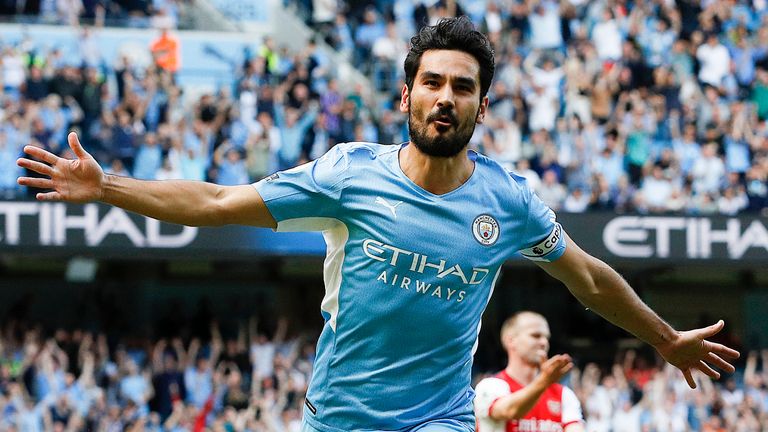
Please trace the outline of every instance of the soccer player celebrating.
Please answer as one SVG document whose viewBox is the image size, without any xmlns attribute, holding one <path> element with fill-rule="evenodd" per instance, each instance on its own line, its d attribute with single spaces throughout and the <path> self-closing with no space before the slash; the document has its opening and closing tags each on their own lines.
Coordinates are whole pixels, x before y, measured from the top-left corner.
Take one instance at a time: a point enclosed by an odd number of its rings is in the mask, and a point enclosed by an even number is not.
<svg viewBox="0 0 768 432">
<path fill-rule="evenodd" d="M 698 369 L 714 377 L 720 374 L 711 367 L 734 371 L 728 360 L 738 356 L 736 350 L 705 340 L 723 329 L 722 321 L 708 328 L 677 332 L 647 307 L 615 270 L 584 252 L 568 238 L 551 210 L 519 179 L 491 160 L 466 148 L 476 124 L 483 122 L 488 105 L 487 94 L 495 68 L 491 44 L 464 16 L 423 28 L 413 39 L 405 63 L 406 80 L 399 109 L 409 115 L 410 141 L 394 147 L 362 142 L 340 144 L 313 162 L 275 174 L 252 185 L 228 186 L 182 181 L 143 181 L 104 174 L 95 160 L 82 147 L 73 133 L 67 139 L 77 159 L 67 160 L 36 147 L 24 147 L 30 158 L 20 158 L 17 164 L 41 174 L 44 178 L 19 177 L 21 185 L 51 190 L 37 194 L 39 200 L 81 202 L 97 200 L 164 221 L 195 226 L 241 224 L 284 230 L 322 231 L 327 244 L 324 277 L 326 292 L 320 308 L 326 321 L 318 343 L 316 364 L 305 403 L 304 430 L 334 432 L 391 430 L 429 432 L 474 430 L 473 391 L 470 386 L 472 359 L 482 316 L 504 261 L 519 252 L 562 281 L 583 304 L 652 345 L 668 361 L 681 369 L 692 387 L 691 369 Z"/>
<path fill-rule="evenodd" d="M 557 383 L 573 366 L 569 355 L 557 355 L 547 360 L 550 335 L 548 323 L 543 316 L 534 312 L 522 311 L 505 320 L 501 332 L 501 342 L 508 356 L 508 367 L 494 376 L 481 380 L 476 387 L 475 410 L 479 432 L 515 432 L 519 431 L 540 432 L 549 431 L 584 432 L 582 413 L 580 403 L 572 390 Z"/>
</svg>

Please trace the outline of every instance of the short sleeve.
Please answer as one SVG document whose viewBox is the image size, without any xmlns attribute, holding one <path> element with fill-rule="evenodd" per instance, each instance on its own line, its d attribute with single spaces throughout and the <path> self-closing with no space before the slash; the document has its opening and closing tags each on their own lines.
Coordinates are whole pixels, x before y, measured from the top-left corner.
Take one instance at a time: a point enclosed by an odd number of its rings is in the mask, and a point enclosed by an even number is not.
<svg viewBox="0 0 768 432">
<path fill-rule="evenodd" d="M 530 260 L 537 261 L 551 262 L 562 256 L 565 251 L 566 245 L 564 233 L 561 225 L 557 222 L 555 213 L 536 195 L 530 192 L 530 197 L 528 211 L 528 218 L 524 234 L 524 237 L 527 241 L 526 247 L 520 250 L 521 255 Z"/>
<path fill-rule="evenodd" d="M 574 392 L 569 387 L 563 387 L 562 398 L 562 424 L 565 426 L 572 423 L 584 421 L 580 403 Z"/>
<path fill-rule="evenodd" d="M 495 402 L 501 397 L 510 394 L 510 388 L 508 383 L 501 379 L 493 377 L 482 379 L 478 384 L 475 390 L 476 394 L 474 404 L 475 413 L 478 419 L 490 419 L 490 410 Z"/>
<path fill-rule="evenodd" d="M 346 183 L 349 160 L 341 145 L 337 145 L 317 160 L 283 171 L 275 173 L 253 184 L 261 196 L 273 217 L 278 222 L 277 231 L 322 231 L 337 225 L 341 212 L 341 193 Z"/>
</svg>

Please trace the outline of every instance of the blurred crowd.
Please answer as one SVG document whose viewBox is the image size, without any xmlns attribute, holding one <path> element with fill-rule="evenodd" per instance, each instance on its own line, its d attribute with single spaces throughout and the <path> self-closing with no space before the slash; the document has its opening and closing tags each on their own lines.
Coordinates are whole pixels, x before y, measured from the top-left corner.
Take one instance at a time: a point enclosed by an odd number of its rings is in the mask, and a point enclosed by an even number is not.
<svg viewBox="0 0 768 432">
<path fill-rule="evenodd" d="M 658 367 L 629 350 L 607 371 L 601 370 L 597 365 L 590 363 L 581 370 L 575 369 L 568 380 L 581 402 L 588 432 L 676 432 L 699 431 L 703 432 L 748 431 L 765 431 L 768 424 L 768 351 L 749 353 L 743 373 L 724 378 L 715 383 L 701 373 L 695 375 L 697 389 L 691 391 L 679 370 L 668 364 Z"/>
<path fill-rule="evenodd" d="M 574 212 L 596 209 L 647 212 L 684 212 L 692 214 L 735 214 L 742 211 L 763 211 L 768 205 L 768 7 L 764 1 L 736 0 L 679 0 L 635 2 L 620 0 L 419 0 L 338 1 L 334 0 L 294 0 L 320 35 L 370 77 L 375 87 L 396 102 L 404 79 L 402 68 L 410 37 L 422 25 L 433 24 L 443 17 L 466 13 L 490 37 L 496 53 L 497 74 L 490 92 L 491 116 L 477 130 L 471 145 L 527 178 L 530 184 L 553 209 Z M 397 109 L 394 102 L 384 109 Z"/>
<path fill-rule="evenodd" d="M 154 341 L 139 339 L 111 340 L 103 333 L 57 330 L 49 336 L 39 329 L 10 324 L 5 326 L 0 341 L 0 430 L 27 432 L 60 431 L 161 431 L 165 432 L 200 431 L 237 431 L 282 432 L 299 431 L 303 402 L 314 359 L 314 340 L 307 344 L 301 338 L 285 339 L 287 322 L 281 319 L 272 338 L 256 327 L 256 322 L 253 318 L 249 325 L 242 325 L 237 334 L 224 339 L 215 324 L 211 326 L 209 338 L 203 341 L 199 337 L 161 339 Z"/>
<path fill-rule="evenodd" d="M 306 336 L 287 338 L 287 320 L 280 319 L 273 332 L 264 332 L 253 319 L 242 324 L 237 332 L 223 337 L 215 323 L 205 336 L 188 335 L 153 340 L 123 336 L 115 339 L 103 333 L 59 329 L 51 333 L 13 321 L 5 324 L 0 339 L 0 430 L 32 432 L 53 431 L 225 431 L 284 432 L 299 431 L 304 399 L 314 360 L 314 340 Z M 768 429 L 768 351 L 749 352 L 744 367 L 715 383 L 702 374 L 696 375 L 697 390 L 689 389 L 681 373 L 658 359 L 623 350 L 613 365 L 588 364 L 575 368 L 565 380 L 581 400 L 588 432 L 651 432 L 722 431 L 757 432 Z M 476 374 L 475 383 L 485 375 Z"/>
<path fill-rule="evenodd" d="M 176 28 L 181 14 L 181 5 L 187 0 L 21 0 L 0 2 L 0 17 L 6 20 L 40 24 L 54 24 L 71 25 L 88 24 L 102 27 L 106 25 L 144 28 L 148 27 L 161 28 L 159 27 Z"/>
<path fill-rule="evenodd" d="M 351 141 L 399 143 L 407 140 L 407 116 L 397 110 L 403 81 L 402 61 L 408 49 L 408 38 L 423 24 L 460 13 L 469 15 L 494 42 L 498 70 L 490 94 L 490 116 L 477 128 L 470 145 L 524 178 L 552 209 L 568 212 L 599 210 L 648 213 L 727 214 L 768 211 L 768 11 L 764 1 L 683 1 L 627 2 L 622 0 L 582 1 L 453 0 L 291 1 L 305 10 L 319 40 L 324 40 L 370 77 L 372 88 L 338 81 L 334 59 L 312 41 L 295 53 L 266 36 L 237 68 L 235 82 L 204 94 L 178 85 L 180 41 L 168 30 L 149 48 L 156 64 L 140 67 L 125 55 L 114 65 L 104 64 L 87 28 L 80 39 L 80 59 L 62 59 L 56 48 L 47 51 L 29 44 L 5 45 L 0 54 L 3 81 L 0 162 L 8 168 L 26 143 L 66 154 L 66 131 L 78 130 L 86 147 L 109 172 L 147 179 L 183 178 L 229 184 L 246 183 L 315 158 L 337 143 Z M 13 196 L 23 192 L 15 185 L 16 170 L 0 172 L 0 195 Z"/>
</svg>

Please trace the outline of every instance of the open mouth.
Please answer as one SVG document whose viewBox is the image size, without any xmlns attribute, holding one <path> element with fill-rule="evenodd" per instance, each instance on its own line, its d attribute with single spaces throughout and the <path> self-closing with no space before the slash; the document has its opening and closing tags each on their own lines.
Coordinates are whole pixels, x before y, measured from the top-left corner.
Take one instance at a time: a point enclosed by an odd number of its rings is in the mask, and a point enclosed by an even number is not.
<svg viewBox="0 0 768 432">
<path fill-rule="evenodd" d="M 449 116 L 442 116 L 432 120 L 432 121 L 436 126 L 437 127 L 441 129 L 446 129 L 454 126 L 455 121 L 454 123 L 453 119 Z"/>
</svg>

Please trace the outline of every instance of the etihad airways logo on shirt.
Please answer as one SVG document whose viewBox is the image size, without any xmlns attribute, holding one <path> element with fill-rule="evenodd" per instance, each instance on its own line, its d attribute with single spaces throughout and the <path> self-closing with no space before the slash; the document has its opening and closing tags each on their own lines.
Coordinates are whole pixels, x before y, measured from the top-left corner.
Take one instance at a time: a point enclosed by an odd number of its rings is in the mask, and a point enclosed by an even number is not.
<svg viewBox="0 0 768 432">
<path fill-rule="evenodd" d="M 482 283 L 489 273 L 489 269 L 476 267 L 468 268 L 463 268 L 458 264 L 449 265 L 445 259 L 434 259 L 425 254 L 407 250 L 371 239 L 367 239 L 362 243 L 362 248 L 365 255 L 374 260 L 387 263 L 392 266 L 397 266 L 398 263 L 407 265 L 410 271 L 421 274 L 433 271 L 438 279 L 442 279 L 452 275 L 464 284 L 475 285 Z"/>
</svg>

